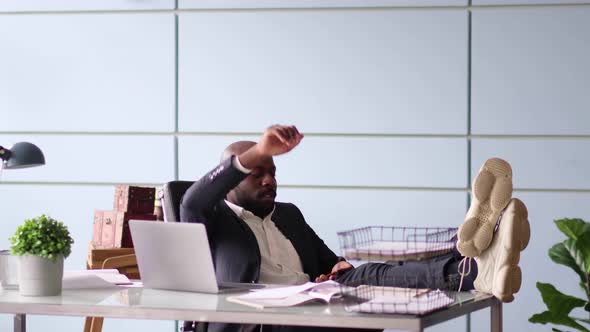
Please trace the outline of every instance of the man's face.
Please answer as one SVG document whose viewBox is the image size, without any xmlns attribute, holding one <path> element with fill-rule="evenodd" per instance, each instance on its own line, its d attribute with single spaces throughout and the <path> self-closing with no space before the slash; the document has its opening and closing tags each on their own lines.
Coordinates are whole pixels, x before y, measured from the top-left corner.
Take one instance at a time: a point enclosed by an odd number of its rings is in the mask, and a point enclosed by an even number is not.
<svg viewBox="0 0 590 332">
<path fill-rule="evenodd" d="M 233 190 L 235 194 L 236 202 L 235 203 L 252 212 L 260 217 L 263 217 L 270 213 L 274 207 L 277 185 L 275 177 L 276 169 L 273 159 L 270 157 L 262 161 L 258 167 L 254 168 L 250 174 L 237 186 Z"/>
</svg>

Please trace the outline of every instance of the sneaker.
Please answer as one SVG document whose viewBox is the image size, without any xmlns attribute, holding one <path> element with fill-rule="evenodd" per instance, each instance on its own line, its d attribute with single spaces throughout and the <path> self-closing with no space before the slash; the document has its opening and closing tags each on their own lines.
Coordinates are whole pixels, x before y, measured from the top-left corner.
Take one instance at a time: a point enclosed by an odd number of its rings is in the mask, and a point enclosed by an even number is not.
<svg viewBox="0 0 590 332">
<path fill-rule="evenodd" d="M 528 244 L 530 237 L 530 228 L 527 209 L 523 202 L 518 199 L 514 198 L 510 202 L 502 217 L 497 231 L 490 246 L 478 257 L 474 258 L 477 264 L 478 269 L 478 273 L 474 283 L 475 289 L 482 292 L 493 294 L 495 297 L 504 302 L 511 302 L 514 298 L 514 294 L 518 292 L 521 286 L 522 278 L 521 270 L 519 266 L 520 252 L 524 250 Z"/>
<path fill-rule="evenodd" d="M 501 213 L 508 204 L 511 198 L 512 192 L 512 171 L 510 165 L 504 160 L 497 158 L 491 158 L 486 161 L 480 170 L 472 185 L 472 196 L 471 205 L 467 213 L 465 221 L 460 227 L 457 234 L 458 239 L 457 244 L 457 249 L 464 257 L 475 257 L 481 255 L 482 251 L 488 248 L 492 240 L 495 226 L 499 218 Z"/>
</svg>

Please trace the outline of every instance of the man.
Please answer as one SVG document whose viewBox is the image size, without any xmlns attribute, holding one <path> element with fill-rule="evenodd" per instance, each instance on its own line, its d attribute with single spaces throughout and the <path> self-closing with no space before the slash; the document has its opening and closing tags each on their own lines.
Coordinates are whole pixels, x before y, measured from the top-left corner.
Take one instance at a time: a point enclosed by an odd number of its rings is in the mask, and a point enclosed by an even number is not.
<svg viewBox="0 0 590 332">
<path fill-rule="evenodd" d="M 275 202 L 276 188 L 274 157 L 287 153 L 297 146 L 304 137 L 295 126 L 275 126 L 268 128 L 257 143 L 244 141 L 233 143 L 224 151 L 221 164 L 190 187 L 184 196 L 181 205 L 181 222 L 200 222 L 206 225 L 218 281 L 287 284 L 299 284 L 310 280 L 319 281 L 333 279 L 346 284 L 367 283 L 371 284 L 413 287 L 439 287 L 438 281 L 449 281 L 457 272 L 457 267 L 462 258 L 458 252 L 435 258 L 424 263 L 388 264 L 369 263 L 356 268 L 332 252 L 307 224 L 298 208 L 292 204 Z M 496 294 L 496 288 L 507 288 L 493 282 L 499 266 L 508 266 L 507 272 L 502 269 L 503 279 L 514 279 L 520 252 L 526 245 L 527 237 L 523 247 L 510 244 L 509 255 L 504 254 L 506 243 L 502 239 L 491 241 L 492 235 L 488 230 L 494 227 L 503 207 L 498 210 L 499 205 L 507 205 L 511 195 L 506 193 L 507 186 L 501 189 L 502 202 L 497 202 L 494 189 L 498 176 L 505 180 L 512 176 L 504 169 L 495 173 L 482 185 L 484 194 L 492 194 L 492 200 L 474 194 L 474 203 L 467 216 L 473 215 L 459 231 L 458 249 L 465 255 L 476 258 L 480 273 L 484 272 L 485 278 L 475 279 L 477 273 L 475 264 L 465 263 L 472 272 L 466 276 L 466 289 L 471 288 L 474 279 L 476 289 L 480 283 L 485 291 Z M 505 215 L 515 216 L 510 223 L 528 227 L 524 205 L 513 203 L 514 213 L 508 211 Z M 242 331 L 243 326 L 227 324 L 210 324 L 209 329 L 217 331 Z M 414 275 L 412 283 L 399 283 L 395 276 Z M 509 287 L 510 296 L 503 297 L 508 300 L 521 284 L 519 280 Z M 484 260 L 488 246 L 497 249 Z M 512 231 L 501 232 L 514 235 Z M 503 258 L 497 258 L 499 252 Z"/>
</svg>

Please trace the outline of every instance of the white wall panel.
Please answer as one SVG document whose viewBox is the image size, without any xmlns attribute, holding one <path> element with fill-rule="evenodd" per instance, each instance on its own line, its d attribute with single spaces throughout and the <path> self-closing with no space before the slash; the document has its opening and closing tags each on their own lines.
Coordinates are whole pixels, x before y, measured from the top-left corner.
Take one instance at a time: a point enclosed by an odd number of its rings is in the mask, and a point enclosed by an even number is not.
<svg viewBox="0 0 590 332">
<path fill-rule="evenodd" d="M 165 132 L 174 130 L 174 58 L 174 15 L 170 14 L 134 15 L 4 15 L 0 21 L 0 31 L 10 33 L 0 33 L 0 115 L 0 131 L 128 131 L 135 132 L 152 131 Z"/>
<path fill-rule="evenodd" d="M 423 6 L 460 6 L 467 5 L 467 0 L 283 0 L 279 1 L 273 0 L 179 0 L 179 8 L 207 8 L 205 9 L 214 8 L 326 8 L 367 7 L 412 6 L 410 7 Z"/>
<path fill-rule="evenodd" d="M 307 11 L 221 11 L 181 14 L 179 18 L 179 127 L 180 131 L 221 132 L 257 132 L 272 123 L 294 123 L 309 132 L 336 133 L 434 133 L 457 134 L 466 133 L 467 115 L 467 13 L 463 11 L 329 10 Z"/>
<path fill-rule="evenodd" d="M 532 5 L 539 4 L 537 5 L 550 4 L 577 4 L 590 3 L 590 1 L 586 0 L 472 0 L 472 5 L 476 6 L 479 5 Z"/>
<path fill-rule="evenodd" d="M 474 177 L 485 160 L 491 157 L 499 157 L 505 159 L 513 166 L 513 180 L 516 188 L 561 189 L 590 189 L 590 179 L 588 171 L 590 167 L 590 155 L 580 152 L 590 150 L 590 140 L 580 139 L 473 139 L 472 144 L 472 176 Z"/>
<path fill-rule="evenodd" d="M 7 148 L 20 141 L 28 141 L 34 143 L 43 151 L 46 161 L 45 166 L 19 170 L 4 170 L 2 176 L 4 181 L 49 182 L 110 182 L 133 183 L 161 183 L 169 181 L 174 178 L 174 146 L 172 137 L 161 136 L 117 135 L 112 136 L 44 135 L 0 135 L 0 144 Z"/>
<path fill-rule="evenodd" d="M 288 154 L 274 158 L 277 168 L 277 182 L 282 185 L 381 186 L 438 187 L 453 187 L 464 188 L 467 184 L 467 144 L 464 139 L 456 138 L 378 138 L 356 137 L 306 137 L 298 147 Z M 215 136 L 186 136 L 179 138 L 179 175 L 181 179 L 196 180 L 215 167 L 224 148 L 232 142 L 244 139 L 257 140 L 259 137 Z"/>
<path fill-rule="evenodd" d="M 45 0 L 4 0 L 0 2 L 0 12 L 17 12 L 40 11 L 70 11 L 93 10 L 132 10 L 155 9 L 174 9 L 174 0 L 86 0 L 53 0 L 49 1 Z"/>
<path fill-rule="evenodd" d="M 565 8 L 499 9 L 472 12 L 472 134 L 562 134 L 567 135 L 590 134 L 590 94 L 587 87 L 590 83 L 590 41 L 590 7 Z"/>
<path fill-rule="evenodd" d="M 553 263 L 548 256 L 548 250 L 555 244 L 566 238 L 555 226 L 553 220 L 564 218 L 582 218 L 590 222 L 590 193 L 521 193 L 517 192 L 512 196 L 521 198 L 527 206 L 529 213 L 529 220 L 531 227 L 531 239 L 527 248 L 522 252 L 520 266 L 523 273 L 523 284 L 513 303 L 504 305 L 504 331 L 551 331 L 551 325 L 530 324 L 527 320 L 532 314 L 547 310 L 536 287 L 536 281 L 552 283 L 562 292 L 582 298 L 584 295 L 578 285 L 579 279 L 575 273 L 564 266 Z M 472 331 L 486 330 L 489 325 L 489 309 L 473 314 Z"/>
</svg>

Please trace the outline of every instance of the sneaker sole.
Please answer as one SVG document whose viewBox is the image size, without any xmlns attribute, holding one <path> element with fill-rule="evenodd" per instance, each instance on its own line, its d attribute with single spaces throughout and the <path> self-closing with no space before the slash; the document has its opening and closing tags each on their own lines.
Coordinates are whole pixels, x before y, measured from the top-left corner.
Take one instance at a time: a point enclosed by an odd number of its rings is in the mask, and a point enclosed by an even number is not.
<svg viewBox="0 0 590 332">
<path fill-rule="evenodd" d="M 492 244 L 492 246 L 499 246 L 498 251 L 499 257 L 494 267 L 493 282 L 491 291 L 494 296 L 503 302 L 512 302 L 514 299 L 514 294 L 519 291 L 522 283 L 522 272 L 518 265 L 520 260 L 520 252 L 526 248 L 530 239 L 530 225 L 528 221 L 528 212 L 525 205 L 518 199 L 512 199 L 505 211 L 501 221 L 500 228 L 494 240 L 500 242 Z M 476 279 L 475 284 L 476 288 L 480 287 L 480 282 Z"/>
<path fill-rule="evenodd" d="M 457 244 L 457 249 L 463 256 L 470 257 L 475 257 L 480 255 L 482 251 L 488 248 L 492 240 L 496 223 L 503 209 L 507 206 L 510 201 L 512 193 L 512 171 L 510 165 L 504 160 L 497 158 L 491 158 L 486 161 L 480 170 L 472 185 L 472 201 L 464 222 L 460 227 L 457 234 L 458 239 Z"/>
</svg>

